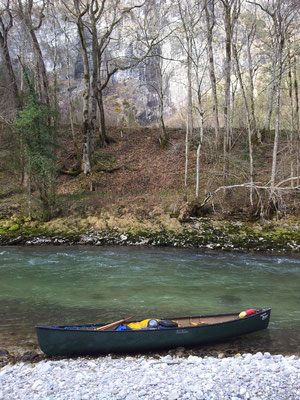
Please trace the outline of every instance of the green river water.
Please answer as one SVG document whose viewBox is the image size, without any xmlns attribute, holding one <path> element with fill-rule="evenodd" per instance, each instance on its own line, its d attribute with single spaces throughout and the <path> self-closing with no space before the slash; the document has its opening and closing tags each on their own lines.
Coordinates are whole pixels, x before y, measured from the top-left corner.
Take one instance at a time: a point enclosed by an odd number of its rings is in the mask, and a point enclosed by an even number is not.
<svg viewBox="0 0 300 400">
<path fill-rule="evenodd" d="M 269 329 L 239 338 L 227 343 L 216 345 L 217 350 L 233 348 L 237 351 L 269 351 L 273 353 L 292 354 L 300 354 L 300 260 L 296 258 L 230 253 L 205 253 L 194 250 L 162 248 L 108 247 L 0 247 L 0 349 L 8 349 L 12 346 L 29 347 L 37 344 L 34 328 L 35 324 L 61 324 L 109 322 L 133 315 L 135 319 L 153 317 L 157 318 L 232 312 L 237 312 L 250 308 L 272 307 L 272 311 Z"/>
</svg>

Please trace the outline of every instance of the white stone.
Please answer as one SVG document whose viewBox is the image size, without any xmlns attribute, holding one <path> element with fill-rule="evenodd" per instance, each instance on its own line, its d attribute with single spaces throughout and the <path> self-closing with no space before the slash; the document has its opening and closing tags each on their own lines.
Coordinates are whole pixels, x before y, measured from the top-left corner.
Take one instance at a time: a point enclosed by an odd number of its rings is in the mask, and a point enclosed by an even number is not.
<svg viewBox="0 0 300 400">
<path fill-rule="evenodd" d="M 133 393 L 130 394 L 126 396 L 126 400 L 139 400 L 139 399 L 138 395 L 137 395 Z"/>
<path fill-rule="evenodd" d="M 246 388 L 242 387 L 241 387 L 239 392 L 241 396 L 245 395 L 246 391 L 247 392 Z"/>
<path fill-rule="evenodd" d="M 261 352 L 257 352 L 259 353 L 256 353 L 254 357 L 257 359 L 259 359 L 259 360 L 263 358 L 263 354 Z"/>
<path fill-rule="evenodd" d="M 80 382 L 83 378 L 82 372 L 81 374 L 80 372 L 76 374 L 75 378 L 75 382 Z"/>
<path fill-rule="evenodd" d="M 41 364 L 43 365 L 39 365 L 39 373 L 43 374 L 48 372 L 52 367 L 51 364 L 45 363 Z"/>
<path fill-rule="evenodd" d="M 41 380 L 37 380 L 33 383 L 32 388 L 32 390 L 36 390 L 36 389 L 44 384 L 45 383 Z"/>
<path fill-rule="evenodd" d="M 179 393 L 175 390 L 174 390 L 170 392 L 168 396 L 168 400 L 177 400 L 179 397 Z"/>
</svg>

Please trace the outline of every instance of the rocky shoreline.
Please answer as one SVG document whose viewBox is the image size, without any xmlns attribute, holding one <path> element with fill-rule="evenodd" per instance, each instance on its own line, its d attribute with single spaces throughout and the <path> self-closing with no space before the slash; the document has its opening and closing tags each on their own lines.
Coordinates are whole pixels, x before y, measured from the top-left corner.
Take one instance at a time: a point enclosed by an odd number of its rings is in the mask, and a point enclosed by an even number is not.
<svg viewBox="0 0 300 400">
<path fill-rule="evenodd" d="M 13 220 L 0 220 L 0 245 L 91 245 L 162 246 L 188 248 L 197 248 L 217 250 L 277 253 L 296 254 L 300 253 L 300 223 L 296 222 L 289 224 L 261 223 L 250 224 L 237 221 L 221 221 L 204 218 L 195 218 L 186 224 L 170 218 L 160 219 L 154 219 L 150 221 L 140 221 L 135 218 L 117 218 L 112 216 L 99 219 L 94 217 L 70 220 L 59 219 L 46 223 Z"/>
<path fill-rule="evenodd" d="M 14 365 L 7 365 L 0 370 L 0 400 L 65 399 L 82 400 L 97 399 L 136 400 L 140 399 L 167 400 L 187 399 L 236 400 L 241 399 L 296 400 L 300 398 L 300 359 L 296 356 L 285 357 L 281 355 L 273 355 L 259 352 L 255 354 L 237 354 L 233 357 L 225 357 L 221 353 L 216 357 L 207 356 L 201 357 L 191 355 L 185 358 L 178 354 L 131 357 L 133 356 L 116 357 L 108 356 L 96 358 L 85 358 L 54 360 L 44 360 L 34 364 L 21 362 Z"/>
</svg>

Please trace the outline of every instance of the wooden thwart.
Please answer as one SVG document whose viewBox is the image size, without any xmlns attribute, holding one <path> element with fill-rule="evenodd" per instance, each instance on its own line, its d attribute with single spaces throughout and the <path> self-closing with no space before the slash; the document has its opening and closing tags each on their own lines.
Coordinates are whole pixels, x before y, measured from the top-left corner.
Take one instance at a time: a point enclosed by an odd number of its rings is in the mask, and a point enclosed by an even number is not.
<svg viewBox="0 0 300 400">
<path fill-rule="evenodd" d="M 102 326 L 96 329 L 99 330 L 107 330 L 116 326 L 133 318 L 133 316 L 126 318 L 109 324 Z"/>
</svg>

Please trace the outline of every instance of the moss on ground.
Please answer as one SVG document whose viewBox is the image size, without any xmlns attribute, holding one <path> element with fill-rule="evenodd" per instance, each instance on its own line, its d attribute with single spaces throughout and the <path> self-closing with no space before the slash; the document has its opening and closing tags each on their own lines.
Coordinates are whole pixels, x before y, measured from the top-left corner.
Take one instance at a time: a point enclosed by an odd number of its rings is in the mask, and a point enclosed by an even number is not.
<svg viewBox="0 0 300 400">
<path fill-rule="evenodd" d="M 300 231 L 298 223 L 281 225 L 277 224 L 248 223 L 203 219 L 198 219 L 188 223 L 181 223 L 176 219 L 162 213 L 158 213 L 143 221 L 134 215 L 126 214 L 119 217 L 105 214 L 100 217 L 74 218 L 66 218 L 56 219 L 46 223 L 35 221 L 18 220 L 14 218 L 0 220 L 0 244 L 41 244 L 45 243 L 60 244 L 88 244 L 105 245 L 110 244 L 168 246 L 204 248 L 226 250 L 281 252 L 289 253 L 300 251 Z"/>
</svg>

